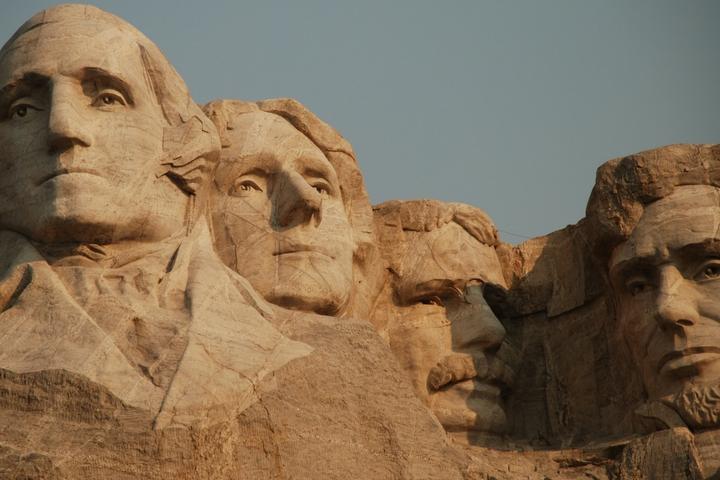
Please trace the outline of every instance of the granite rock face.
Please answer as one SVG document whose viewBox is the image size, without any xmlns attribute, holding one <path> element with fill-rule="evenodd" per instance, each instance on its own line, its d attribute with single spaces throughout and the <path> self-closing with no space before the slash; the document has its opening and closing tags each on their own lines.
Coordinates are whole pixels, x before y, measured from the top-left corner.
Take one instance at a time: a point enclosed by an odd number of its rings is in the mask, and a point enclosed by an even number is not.
<svg viewBox="0 0 720 480">
<path fill-rule="evenodd" d="M 0 49 L 0 376 L 0 478 L 17 479 L 346 479 L 635 479 L 716 478 L 720 471 L 720 208 L 720 146 L 672 145 L 610 161 L 599 168 L 585 217 L 576 224 L 519 245 L 503 244 L 491 218 L 475 206 L 431 200 L 399 200 L 371 206 L 355 153 L 343 136 L 294 99 L 216 100 L 202 107 L 194 103 L 183 81 L 155 44 L 125 21 L 89 5 L 62 5 L 37 13 Z"/>
</svg>

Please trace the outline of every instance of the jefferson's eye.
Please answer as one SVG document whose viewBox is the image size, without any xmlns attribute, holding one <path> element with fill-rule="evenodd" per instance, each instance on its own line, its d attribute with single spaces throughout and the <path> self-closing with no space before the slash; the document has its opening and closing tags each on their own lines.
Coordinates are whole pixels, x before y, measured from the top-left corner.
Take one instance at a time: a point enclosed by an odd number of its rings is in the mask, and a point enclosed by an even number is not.
<svg viewBox="0 0 720 480">
<path fill-rule="evenodd" d="M 262 188 L 255 182 L 249 179 L 246 179 L 236 182 L 230 193 L 231 195 L 238 196 L 245 196 L 251 194 L 255 192 L 262 192 Z"/>
<path fill-rule="evenodd" d="M 720 278 L 720 261 L 714 260 L 703 265 L 700 270 L 696 277 L 697 280 L 709 280 L 716 279 Z"/>
<path fill-rule="evenodd" d="M 323 183 L 319 183 L 312 186 L 320 195 L 324 196 L 328 196 L 330 195 L 330 191 L 328 187 L 324 184 Z"/>
</svg>

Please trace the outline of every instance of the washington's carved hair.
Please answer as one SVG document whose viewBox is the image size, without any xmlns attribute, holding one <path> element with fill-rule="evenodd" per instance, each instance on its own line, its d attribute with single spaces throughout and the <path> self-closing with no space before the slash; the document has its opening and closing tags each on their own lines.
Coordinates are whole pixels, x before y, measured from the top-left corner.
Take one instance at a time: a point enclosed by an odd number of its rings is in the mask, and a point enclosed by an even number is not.
<svg viewBox="0 0 720 480">
<path fill-rule="evenodd" d="M 204 187 L 219 157 L 220 147 L 215 127 L 193 101 L 185 83 L 160 50 L 152 41 L 125 20 L 92 6 L 73 4 L 66 4 L 41 11 L 24 23 L 5 44 L 0 51 L 0 63 L 14 46 L 15 42 L 26 33 L 47 24 L 68 23 L 68 29 L 83 28 L 84 22 L 102 23 L 127 35 L 130 41 L 135 42 L 151 89 L 168 125 L 164 133 L 163 144 L 164 156 L 159 160 L 158 175 L 166 175 L 183 190 L 190 194 L 198 194 Z"/>
</svg>

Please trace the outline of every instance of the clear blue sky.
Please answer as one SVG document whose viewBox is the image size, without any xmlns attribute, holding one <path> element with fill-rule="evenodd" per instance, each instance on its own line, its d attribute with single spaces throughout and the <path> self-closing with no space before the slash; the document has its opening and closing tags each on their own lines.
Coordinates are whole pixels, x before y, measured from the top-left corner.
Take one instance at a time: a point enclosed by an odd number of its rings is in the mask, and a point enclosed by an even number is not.
<svg viewBox="0 0 720 480">
<path fill-rule="evenodd" d="M 395 198 L 433 198 L 470 203 L 488 211 L 502 231 L 529 236 L 544 234 L 580 219 L 598 167 L 606 159 L 669 143 L 720 143 L 720 0 L 612 0 L 374 1 L 122 1 L 88 1 L 127 19 L 156 42 L 187 81 L 197 102 L 220 98 L 255 99 L 294 96 L 343 133 L 354 145 L 373 203 Z M 5 0 L 0 3 L 0 36 L 5 40 L 33 13 L 57 1 Z M 522 238 L 503 233 L 503 239 L 517 244 Z"/>
</svg>

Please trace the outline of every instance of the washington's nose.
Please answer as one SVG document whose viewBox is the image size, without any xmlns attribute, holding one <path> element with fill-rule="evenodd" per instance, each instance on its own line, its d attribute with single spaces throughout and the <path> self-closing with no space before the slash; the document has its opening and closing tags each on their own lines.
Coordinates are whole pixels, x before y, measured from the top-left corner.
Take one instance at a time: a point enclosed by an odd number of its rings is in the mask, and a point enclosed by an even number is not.
<svg viewBox="0 0 720 480">
<path fill-rule="evenodd" d="M 48 148 L 51 153 L 61 152 L 76 146 L 91 146 L 92 139 L 87 129 L 88 126 L 79 113 L 77 108 L 82 108 L 78 103 L 69 86 L 58 84 L 53 87 L 49 111 L 48 138 Z"/>
<path fill-rule="evenodd" d="M 689 327 L 697 323 L 698 319 L 698 312 L 693 300 L 687 289 L 686 281 L 677 268 L 669 266 L 662 269 L 659 275 L 657 293 L 655 301 L 655 317 L 661 329 L 665 330 Z"/>
<path fill-rule="evenodd" d="M 453 342 L 456 348 L 474 348 L 479 347 L 486 351 L 499 347 L 506 335 L 506 331 L 483 296 L 482 287 L 478 285 L 466 288 L 465 298 L 468 303 L 459 319 L 453 319 L 452 325 L 453 331 Z"/>
<path fill-rule="evenodd" d="M 314 221 L 317 226 L 322 221 L 321 214 L 322 197 L 320 193 L 307 183 L 305 179 L 299 173 L 293 171 L 289 172 L 281 172 L 274 198 L 275 219 L 278 226 L 285 228 Z"/>
</svg>

